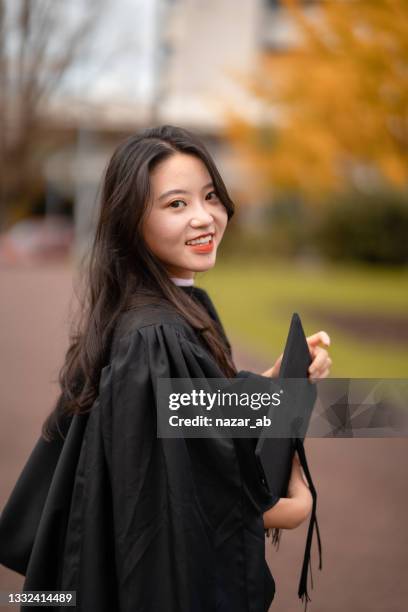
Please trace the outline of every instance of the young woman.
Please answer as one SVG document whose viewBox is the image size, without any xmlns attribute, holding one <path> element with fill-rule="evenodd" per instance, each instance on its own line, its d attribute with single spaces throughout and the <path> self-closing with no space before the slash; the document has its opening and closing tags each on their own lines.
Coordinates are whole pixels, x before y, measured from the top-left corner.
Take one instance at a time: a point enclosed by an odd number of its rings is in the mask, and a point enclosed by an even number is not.
<svg viewBox="0 0 408 612">
<path fill-rule="evenodd" d="M 213 160 L 201 142 L 186 130 L 165 125 L 132 137 L 118 147 L 106 168 L 100 214 L 89 267 L 87 300 L 77 333 L 73 336 L 60 377 L 62 394 L 0 518 L 0 562 L 26 576 L 24 590 L 76 590 L 76 610 L 105 612 L 263 612 L 268 609 L 275 593 L 274 582 L 265 561 L 264 528 L 292 529 L 302 523 L 311 512 L 312 498 L 296 456 L 294 460 L 287 498 L 277 498 L 267 490 L 253 466 L 253 446 L 232 438 L 174 439 L 156 437 L 156 387 L 158 378 L 258 378 L 260 383 L 279 374 L 280 359 L 265 373 L 237 372 L 225 332 L 207 292 L 194 286 L 194 274 L 214 267 L 218 248 L 234 207 Z M 327 376 L 331 361 L 322 345 L 330 343 L 326 333 L 321 331 L 307 340 L 313 357 L 311 372 L 315 378 Z"/>
</svg>

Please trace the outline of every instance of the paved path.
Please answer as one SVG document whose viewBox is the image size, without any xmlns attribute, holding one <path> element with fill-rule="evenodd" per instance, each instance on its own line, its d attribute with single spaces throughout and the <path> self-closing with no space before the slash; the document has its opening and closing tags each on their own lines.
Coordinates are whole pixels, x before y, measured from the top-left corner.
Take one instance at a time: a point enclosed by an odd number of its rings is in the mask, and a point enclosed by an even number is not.
<svg viewBox="0 0 408 612">
<path fill-rule="evenodd" d="M 370 440 L 331 440 L 307 440 L 309 463 L 319 495 L 318 516 L 323 543 L 323 572 L 317 570 L 317 552 L 315 544 L 313 554 L 313 576 L 315 587 L 311 592 L 312 601 L 309 608 L 311 612 L 404 612 L 408 609 L 408 528 L 407 523 L 408 489 L 407 469 L 408 457 L 408 439 Z M 66 348 L 68 308 L 72 292 L 72 275 L 69 266 L 53 265 L 29 268 L 0 268 L 1 297 L 0 302 L 0 446 L 1 470 L 0 503 L 2 507 L 39 433 L 41 423 L 51 408 L 57 393 L 55 381 Z M 304 548 L 307 524 L 298 529 L 284 532 L 278 552 L 267 542 L 267 557 L 277 585 L 277 593 L 271 611 L 276 612 L 302 612 L 303 608 L 297 597 L 297 588 Z M 235 356 L 240 368 L 262 371 L 271 365 L 249 356 L 247 352 L 235 349 Z M 0 590 L 20 590 L 23 578 L 0 567 Z"/>
</svg>

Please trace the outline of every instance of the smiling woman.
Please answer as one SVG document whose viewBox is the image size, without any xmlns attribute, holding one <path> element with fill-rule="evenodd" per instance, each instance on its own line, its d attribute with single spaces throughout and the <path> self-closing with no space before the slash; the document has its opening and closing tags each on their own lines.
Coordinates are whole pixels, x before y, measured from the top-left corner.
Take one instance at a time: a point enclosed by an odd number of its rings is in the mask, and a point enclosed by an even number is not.
<svg viewBox="0 0 408 612">
<path fill-rule="evenodd" d="M 297 463 L 293 463 L 289 497 L 280 499 L 268 490 L 256 466 L 252 440 L 211 437 L 203 439 L 157 438 L 156 397 L 159 378 L 253 378 L 264 388 L 279 371 L 279 360 L 266 373 L 237 372 L 229 343 L 213 303 L 205 291 L 194 286 L 194 274 L 214 267 L 218 248 L 234 208 L 219 172 L 203 144 L 191 132 L 165 125 L 131 137 L 115 150 L 104 176 L 100 214 L 88 268 L 85 298 L 60 375 L 61 395 L 9 499 L 0 519 L 0 562 L 26 576 L 24 590 L 76 591 L 76 610 L 106 612 L 266 612 L 273 598 L 276 586 L 265 560 L 264 527 L 292 528 L 304 520 L 311 509 L 312 500 Z M 313 337 L 314 367 L 327 371 L 327 354 L 317 352 L 320 335 Z M 307 598 L 306 588 L 299 593 Z"/>
<path fill-rule="evenodd" d="M 193 278 L 195 272 L 205 271 L 215 266 L 217 249 L 220 243 L 228 221 L 228 212 L 216 192 L 208 170 L 202 160 L 190 154 L 176 153 L 159 164 L 151 173 L 151 201 L 143 226 L 143 233 L 147 245 L 165 265 L 170 275 L 181 278 Z M 171 187 L 177 184 L 177 188 Z"/>
</svg>

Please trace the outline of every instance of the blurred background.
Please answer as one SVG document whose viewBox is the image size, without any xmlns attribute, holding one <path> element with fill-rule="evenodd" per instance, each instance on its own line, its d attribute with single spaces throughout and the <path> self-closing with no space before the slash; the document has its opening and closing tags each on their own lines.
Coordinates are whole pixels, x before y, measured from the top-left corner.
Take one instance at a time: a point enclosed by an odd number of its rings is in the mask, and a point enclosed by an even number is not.
<svg viewBox="0 0 408 612">
<path fill-rule="evenodd" d="M 116 144 L 139 129 L 168 122 L 198 132 L 213 154 L 238 209 L 225 236 L 215 269 L 197 276 L 197 284 L 209 290 L 233 344 L 237 366 L 260 371 L 270 367 L 283 349 L 291 314 L 298 311 L 309 334 L 324 328 L 331 336 L 332 377 L 407 378 L 408 355 L 408 2 L 404 0 L 239 0 L 0 0 L 0 299 L 1 502 L 6 500 L 58 393 L 57 376 L 67 347 L 70 317 L 74 310 L 79 263 L 91 244 L 98 208 L 98 191 L 103 170 Z M 405 439 L 385 440 L 308 440 L 310 464 L 319 494 L 319 520 L 323 541 L 323 573 L 314 570 L 311 611 L 341 610 L 403 612 L 407 601 L 408 533 L 405 521 L 408 447 Z M 267 541 L 267 558 L 278 587 L 272 610 L 298 610 L 297 589 L 307 525 L 284 534 L 279 552 Z M 0 589 L 21 589 L 21 577 L 0 567 Z"/>
</svg>

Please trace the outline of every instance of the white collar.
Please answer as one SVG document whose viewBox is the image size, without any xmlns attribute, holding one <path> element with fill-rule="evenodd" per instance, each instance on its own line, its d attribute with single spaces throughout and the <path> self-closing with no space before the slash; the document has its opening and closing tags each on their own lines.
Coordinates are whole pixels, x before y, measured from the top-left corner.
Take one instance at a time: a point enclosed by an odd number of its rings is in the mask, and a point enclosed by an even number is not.
<svg viewBox="0 0 408 612">
<path fill-rule="evenodd" d="M 188 278 L 190 279 L 174 277 L 170 277 L 170 281 L 171 279 L 176 285 L 181 286 L 193 286 L 194 284 L 194 278 Z"/>
</svg>

